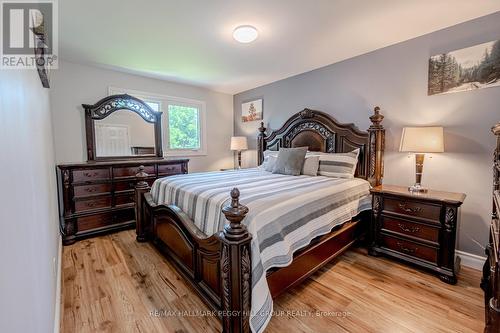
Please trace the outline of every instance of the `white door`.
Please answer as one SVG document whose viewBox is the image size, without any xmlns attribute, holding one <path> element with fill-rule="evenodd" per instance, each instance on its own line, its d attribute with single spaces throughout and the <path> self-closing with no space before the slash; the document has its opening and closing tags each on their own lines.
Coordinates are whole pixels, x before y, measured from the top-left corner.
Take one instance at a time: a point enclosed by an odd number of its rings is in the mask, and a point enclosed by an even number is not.
<svg viewBox="0 0 500 333">
<path fill-rule="evenodd" d="M 96 155 L 101 157 L 106 156 L 131 156 L 131 150 L 129 136 L 128 126 L 124 125 L 96 124 Z"/>
</svg>

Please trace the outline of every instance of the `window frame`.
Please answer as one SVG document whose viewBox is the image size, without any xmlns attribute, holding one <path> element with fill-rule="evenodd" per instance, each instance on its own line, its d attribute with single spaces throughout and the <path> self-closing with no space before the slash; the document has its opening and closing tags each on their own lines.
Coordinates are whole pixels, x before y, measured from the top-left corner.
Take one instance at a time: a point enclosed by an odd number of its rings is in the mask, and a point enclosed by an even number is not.
<svg viewBox="0 0 500 333">
<path fill-rule="evenodd" d="M 121 94 L 128 94 L 141 99 L 147 102 L 159 103 L 160 112 L 162 112 L 162 139 L 164 156 L 177 156 L 181 157 L 186 156 L 206 156 L 207 154 L 206 105 L 205 101 L 152 93 L 129 89 L 114 87 L 110 86 L 108 89 L 108 95 Z M 170 149 L 170 145 L 168 105 L 172 105 L 176 105 L 194 107 L 198 108 L 199 135 L 200 145 L 200 149 Z"/>
</svg>

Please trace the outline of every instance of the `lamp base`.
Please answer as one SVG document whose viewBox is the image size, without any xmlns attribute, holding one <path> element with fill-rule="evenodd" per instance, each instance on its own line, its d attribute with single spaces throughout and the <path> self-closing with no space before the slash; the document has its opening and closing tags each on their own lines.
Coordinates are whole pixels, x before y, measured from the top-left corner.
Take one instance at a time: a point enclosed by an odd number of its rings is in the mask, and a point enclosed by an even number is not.
<svg viewBox="0 0 500 333">
<path fill-rule="evenodd" d="M 429 190 L 428 189 L 421 186 L 421 182 L 422 178 L 424 161 L 424 154 L 418 153 L 420 154 L 415 154 L 415 162 L 416 180 L 415 184 L 409 187 L 408 191 L 412 193 L 425 193 Z"/>
<path fill-rule="evenodd" d="M 419 184 L 416 184 L 408 187 L 408 191 L 412 193 L 427 193 L 428 191 L 428 189 L 423 187 Z"/>
</svg>

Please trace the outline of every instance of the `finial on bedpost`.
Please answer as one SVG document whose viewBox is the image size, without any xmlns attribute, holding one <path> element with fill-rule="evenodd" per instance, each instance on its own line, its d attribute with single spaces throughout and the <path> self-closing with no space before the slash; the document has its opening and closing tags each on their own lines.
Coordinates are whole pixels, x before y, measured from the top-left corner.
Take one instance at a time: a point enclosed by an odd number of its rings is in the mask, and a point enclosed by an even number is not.
<svg viewBox="0 0 500 333">
<path fill-rule="evenodd" d="M 259 131 L 260 133 L 264 133 L 266 130 L 266 128 L 264 126 L 264 122 L 261 122 L 260 124 Z"/>
<path fill-rule="evenodd" d="M 265 133 L 266 129 L 264 126 L 264 122 L 261 122 L 261 124 L 259 128 L 258 127 L 259 132 L 257 140 L 257 161 L 258 165 L 262 164 L 264 159 L 263 153 L 266 149 L 265 140 Z"/>
<path fill-rule="evenodd" d="M 374 113 L 371 117 L 370 115 L 370 120 L 372 123 L 373 124 L 369 127 L 372 128 L 380 128 L 384 127 L 381 125 L 381 123 L 384 118 L 385 117 L 381 114 L 380 113 L 380 107 L 378 106 L 377 105 L 374 109 Z"/>
<path fill-rule="evenodd" d="M 367 178 L 372 186 L 377 186 L 382 184 L 382 181 L 384 169 L 383 158 L 385 147 L 385 130 L 382 124 L 384 117 L 380 112 L 380 107 L 376 106 L 374 109 L 374 114 L 370 116 L 370 120 L 372 123 L 368 130 L 369 136 L 369 144 L 368 173 Z"/>
<path fill-rule="evenodd" d="M 239 199 L 240 193 L 237 188 L 233 188 L 230 193 L 231 197 L 231 202 L 223 207 L 222 211 L 229 222 L 219 235 L 221 242 L 221 258 L 220 263 L 222 294 L 221 300 L 223 313 L 227 314 L 222 316 L 223 333 L 250 333 L 249 319 L 251 299 L 251 253 L 250 244 L 252 238 L 245 225 L 241 223 L 245 217 L 249 210 L 246 206 L 240 204 Z"/>
<path fill-rule="evenodd" d="M 239 201 L 240 192 L 237 188 L 233 188 L 230 193 L 231 197 L 231 203 L 223 207 L 222 210 L 226 218 L 230 223 L 226 225 L 223 231 L 226 239 L 231 240 L 238 240 L 244 238 L 248 235 L 248 231 L 246 230 L 246 226 L 241 223 L 244 218 L 248 212 L 248 207 L 240 204 Z"/>
<path fill-rule="evenodd" d="M 146 181 L 146 178 L 150 175 L 144 171 L 145 167 L 142 165 L 140 165 L 139 168 L 137 175 L 136 173 L 136 177 L 138 180 L 138 184 L 137 182 L 136 188 L 140 188 L 149 187 L 149 186 Z"/>
<path fill-rule="evenodd" d="M 147 240 L 148 228 L 148 221 L 145 220 L 144 211 L 145 206 L 144 203 L 144 193 L 149 192 L 150 188 L 147 182 L 148 173 L 144 172 L 145 166 L 141 165 L 136 175 L 137 183 L 135 186 L 135 201 L 136 233 L 136 240 L 139 242 L 144 242 Z"/>
<path fill-rule="evenodd" d="M 232 197 L 231 206 L 233 208 L 237 208 L 239 205 L 239 197 L 240 193 L 238 189 L 237 188 L 233 188 L 230 193 L 231 199 Z"/>
</svg>

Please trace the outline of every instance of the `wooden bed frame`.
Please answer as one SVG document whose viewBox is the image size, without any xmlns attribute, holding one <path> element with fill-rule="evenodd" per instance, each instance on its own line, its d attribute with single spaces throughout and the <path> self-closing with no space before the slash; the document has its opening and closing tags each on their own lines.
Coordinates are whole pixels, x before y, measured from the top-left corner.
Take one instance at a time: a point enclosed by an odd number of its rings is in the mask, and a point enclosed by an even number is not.
<svg viewBox="0 0 500 333">
<path fill-rule="evenodd" d="M 223 332 L 230 333 L 250 332 L 249 319 L 251 300 L 251 243 L 252 236 L 242 222 L 249 209 L 239 203 L 239 192 L 236 188 L 231 191 L 231 203 L 221 209 L 229 222 L 219 234 L 207 237 L 198 229 L 190 218 L 176 206 L 159 204 L 154 202 L 148 185 L 145 181 L 147 175 L 142 169 L 137 175 L 139 181 L 135 189 L 136 201 L 136 223 L 137 242 L 150 241 L 168 258 L 173 262 L 178 270 L 194 288 L 205 302 L 218 313 L 222 321 Z M 281 147 L 308 146 L 310 151 L 335 152 L 348 152 L 360 147 L 360 153 L 355 177 L 367 179 L 373 186 L 381 184 L 383 173 L 383 160 L 385 130 L 381 124 L 383 117 L 380 113 L 380 108 L 376 107 L 370 119 L 372 124 L 366 133 L 352 124 L 341 124 L 326 113 L 306 109 L 294 115 L 279 129 L 267 135 L 263 123 L 259 129 L 258 142 L 258 162 L 262 163 L 264 150 L 277 150 Z M 365 212 L 328 234 L 317 238 L 305 248 L 295 253 L 293 261 L 289 266 L 272 270 L 267 273 L 268 286 L 274 298 L 289 288 L 301 282 L 328 262 L 342 253 L 361 237 L 366 229 L 363 225 L 370 216 L 369 212 Z"/>
</svg>

